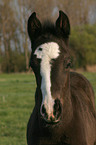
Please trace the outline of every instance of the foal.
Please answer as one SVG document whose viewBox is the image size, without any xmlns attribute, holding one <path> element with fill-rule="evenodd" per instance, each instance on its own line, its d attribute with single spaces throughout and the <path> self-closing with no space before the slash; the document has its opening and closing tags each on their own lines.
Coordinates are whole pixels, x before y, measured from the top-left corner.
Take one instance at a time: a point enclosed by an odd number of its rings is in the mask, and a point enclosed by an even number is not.
<svg viewBox="0 0 96 145">
<path fill-rule="evenodd" d="M 35 11 L 29 18 L 28 21 L 28 32 L 31 42 L 32 46 L 32 50 L 30 63 L 33 70 L 35 74 L 37 86 L 36 90 L 35 99 L 35 106 L 28 123 L 27 132 L 27 139 L 28 145 L 96 145 L 96 117 L 95 106 L 94 95 L 92 87 L 89 82 L 86 78 L 79 74 L 74 72 L 70 72 L 70 57 L 69 52 L 68 43 L 70 32 L 70 25 L 69 20 L 65 13 L 59 10 L 59 16 L 57 20 L 55 25 L 48 22 L 41 25 L 40 21 L 37 19 Z"/>
</svg>

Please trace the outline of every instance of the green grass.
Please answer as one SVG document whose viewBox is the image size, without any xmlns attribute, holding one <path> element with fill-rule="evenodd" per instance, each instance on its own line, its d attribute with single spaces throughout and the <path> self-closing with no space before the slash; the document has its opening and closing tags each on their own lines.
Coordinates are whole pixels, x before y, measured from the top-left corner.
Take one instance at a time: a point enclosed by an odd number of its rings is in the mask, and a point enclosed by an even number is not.
<svg viewBox="0 0 96 145">
<path fill-rule="evenodd" d="M 25 145 L 26 143 L 26 129 L 27 123 L 34 106 L 34 96 L 36 84 L 35 83 L 35 79 L 33 75 L 31 74 L 4 74 L 0 75 L 0 145 Z"/>
<path fill-rule="evenodd" d="M 0 145 L 23 145 L 27 144 L 26 141 L 26 133 L 27 123 L 34 106 L 34 96 L 36 84 L 35 82 L 35 78 L 33 74 L 0 74 Z M 96 95 L 96 73 L 83 73 L 88 79 L 92 84 Z"/>
</svg>

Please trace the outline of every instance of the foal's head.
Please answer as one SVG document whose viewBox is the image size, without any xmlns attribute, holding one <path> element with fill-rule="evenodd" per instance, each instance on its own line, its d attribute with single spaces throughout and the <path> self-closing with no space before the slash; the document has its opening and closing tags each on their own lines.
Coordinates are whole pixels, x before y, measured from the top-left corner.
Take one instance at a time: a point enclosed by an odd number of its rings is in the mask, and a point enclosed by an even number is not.
<svg viewBox="0 0 96 145">
<path fill-rule="evenodd" d="M 40 103 L 40 113 L 43 119 L 50 123 L 51 122 L 58 122 L 60 118 L 62 110 L 62 106 L 64 105 L 64 95 L 65 97 L 68 95 L 69 83 L 69 75 L 70 59 L 68 49 L 68 40 L 70 32 L 70 26 L 68 18 L 62 11 L 61 12 L 60 10 L 58 19 L 56 20 L 56 24 L 54 25 L 48 22 L 47 22 L 42 25 L 41 24 L 39 20 L 37 19 L 35 11 L 29 18 L 28 23 L 28 33 L 31 41 L 32 47 L 31 61 L 30 62 L 32 68 L 34 72 L 36 77 L 37 87 L 40 93 L 41 98 Z"/>
</svg>

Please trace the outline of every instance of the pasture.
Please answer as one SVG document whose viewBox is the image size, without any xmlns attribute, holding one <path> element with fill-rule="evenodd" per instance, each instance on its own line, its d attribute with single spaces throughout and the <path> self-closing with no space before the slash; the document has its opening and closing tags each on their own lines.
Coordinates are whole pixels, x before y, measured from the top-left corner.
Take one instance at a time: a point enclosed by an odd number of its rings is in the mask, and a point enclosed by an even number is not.
<svg viewBox="0 0 96 145">
<path fill-rule="evenodd" d="M 26 141 L 26 135 L 27 123 L 29 119 L 31 113 L 34 106 L 34 95 L 36 86 L 34 74 L 0 74 L 0 145 L 23 145 L 27 144 Z M 95 105 L 96 103 L 96 73 L 83 72 L 83 73 L 91 83 L 94 89 L 95 93 Z"/>
</svg>

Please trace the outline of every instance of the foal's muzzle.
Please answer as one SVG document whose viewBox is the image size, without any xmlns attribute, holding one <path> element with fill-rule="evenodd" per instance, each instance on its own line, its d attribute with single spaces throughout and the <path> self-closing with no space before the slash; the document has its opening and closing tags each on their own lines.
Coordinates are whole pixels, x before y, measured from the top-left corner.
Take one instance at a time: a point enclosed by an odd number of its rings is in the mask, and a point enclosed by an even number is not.
<svg viewBox="0 0 96 145">
<path fill-rule="evenodd" d="M 41 105 L 41 109 L 40 112 L 43 119 L 48 123 L 58 123 L 60 119 L 61 113 L 61 104 L 59 99 L 56 99 L 54 103 L 53 110 L 50 114 L 48 114 L 48 110 L 46 110 L 46 108 L 44 104 Z M 49 105 L 50 105 L 50 104 L 49 103 Z"/>
</svg>

